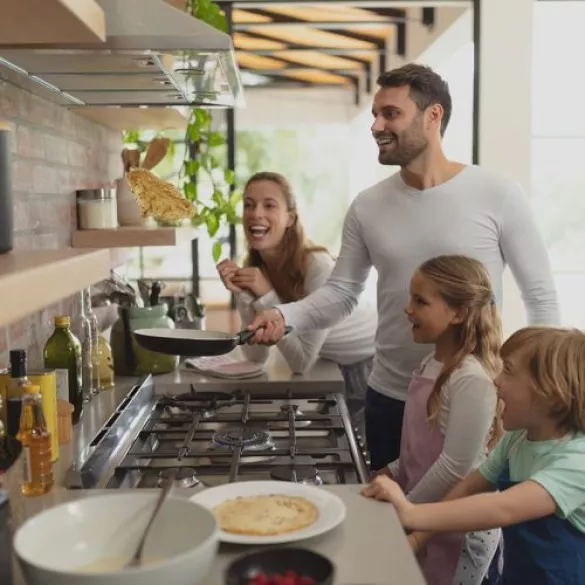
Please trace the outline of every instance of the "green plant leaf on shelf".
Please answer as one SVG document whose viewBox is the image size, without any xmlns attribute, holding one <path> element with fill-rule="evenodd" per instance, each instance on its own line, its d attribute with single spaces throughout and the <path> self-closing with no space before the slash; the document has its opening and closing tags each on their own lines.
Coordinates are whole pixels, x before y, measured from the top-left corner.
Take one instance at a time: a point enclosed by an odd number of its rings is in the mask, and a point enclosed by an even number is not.
<svg viewBox="0 0 585 585">
<path fill-rule="evenodd" d="M 213 245 L 212 250 L 212 256 L 215 263 L 217 263 L 219 260 L 222 254 L 223 245 L 221 241 L 222 240 L 216 240 Z"/>
<path fill-rule="evenodd" d="M 185 197 L 190 201 L 194 201 L 194 203 L 197 199 L 197 187 L 196 183 L 190 182 L 188 182 L 184 184 L 184 191 Z"/>
<path fill-rule="evenodd" d="M 222 134 L 218 132 L 214 132 L 209 135 L 207 142 L 210 147 L 214 147 L 221 146 L 225 144 L 226 144 L 226 140 L 224 136 L 220 135 Z"/>
<path fill-rule="evenodd" d="M 200 165 L 199 161 L 195 160 L 187 160 L 184 162 L 185 170 L 186 174 L 190 177 L 192 177 L 196 175 L 199 170 L 200 166 Z"/>
<path fill-rule="evenodd" d="M 185 143 L 193 146 L 186 148 L 181 171 L 185 196 L 196 205 L 198 213 L 192 220 L 193 225 L 206 225 L 209 236 L 214 239 L 223 225 L 227 225 L 240 223 L 238 207 L 242 197 L 232 192 L 235 181 L 234 169 L 226 168 L 222 162 L 224 156 L 218 156 L 214 149 L 224 147 L 226 143 L 226 137 L 222 131 L 212 130 L 212 112 L 203 108 L 193 108 L 191 113 L 185 136 Z M 224 32 L 228 32 L 228 24 L 226 18 L 219 5 L 211 0 L 187 0 L 186 9 L 188 13 L 209 25 Z M 211 199 L 204 196 L 206 189 L 199 189 L 200 178 L 204 178 L 211 185 Z M 212 250 L 214 256 L 221 253 L 222 244 L 219 239 L 214 242 Z M 210 79 L 209 93 L 213 93 L 213 85 Z"/>
<path fill-rule="evenodd" d="M 215 236 L 220 227 L 219 220 L 216 214 L 208 214 L 205 219 L 209 235 L 211 237 Z"/>
<path fill-rule="evenodd" d="M 242 198 L 242 194 L 238 191 L 234 191 L 230 196 L 229 200 L 229 204 L 231 208 L 234 208 L 241 202 Z"/>
<path fill-rule="evenodd" d="M 235 172 L 231 169 L 226 169 L 224 173 L 224 181 L 225 181 L 227 185 L 234 185 L 235 183 Z M 230 202 L 232 201 L 233 193 L 230 198 Z M 237 204 L 240 201 L 236 201 Z"/>
<path fill-rule="evenodd" d="M 213 192 L 212 197 L 212 201 L 219 207 L 225 206 L 225 202 L 223 194 L 220 190 L 217 189 Z"/>
</svg>

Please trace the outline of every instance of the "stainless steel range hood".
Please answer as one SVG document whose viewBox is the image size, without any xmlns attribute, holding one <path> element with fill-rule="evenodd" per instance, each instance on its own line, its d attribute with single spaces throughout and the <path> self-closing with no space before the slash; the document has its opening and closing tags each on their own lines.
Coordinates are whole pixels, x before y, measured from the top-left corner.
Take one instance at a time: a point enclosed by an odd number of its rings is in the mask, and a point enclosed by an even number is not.
<svg viewBox="0 0 585 585">
<path fill-rule="evenodd" d="M 229 107 L 244 105 L 242 85 L 230 36 L 196 19 L 161 0 L 97 0 L 106 14 L 106 43 L 56 45 L 0 46 L 0 63 L 20 72 L 44 87 L 54 91 L 59 104 L 73 106 L 178 106 Z"/>
</svg>

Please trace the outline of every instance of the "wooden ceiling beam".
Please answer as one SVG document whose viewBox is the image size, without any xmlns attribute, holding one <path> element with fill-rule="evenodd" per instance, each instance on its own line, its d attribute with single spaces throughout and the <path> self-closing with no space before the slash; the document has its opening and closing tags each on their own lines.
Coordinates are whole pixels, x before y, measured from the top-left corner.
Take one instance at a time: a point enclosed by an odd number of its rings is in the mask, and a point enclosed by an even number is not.
<svg viewBox="0 0 585 585">
<path fill-rule="evenodd" d="M 259 15 L 271 17 L 273 21 L 272 23 L 257 23 L 259 28 L 269 24 L 273 27 L 277 25 L 283 26 L 288 25 L 312 28 L 324 32 L 331 32 L 320 28 L 317 24 L 310 21 L 302 20 L 281 14 L 270 12 L 269 7 L 265 5 L 264 9 L 250 9 L 249 12 Z M 344 30 L 336 30 L 333 34 L 356 40 L 373 44 L 380 48 L 384 48 L 385 41 L 350 31 Z M 342 24 L 347 27 L 354 24 L 346 22 Z"/>
</svg>

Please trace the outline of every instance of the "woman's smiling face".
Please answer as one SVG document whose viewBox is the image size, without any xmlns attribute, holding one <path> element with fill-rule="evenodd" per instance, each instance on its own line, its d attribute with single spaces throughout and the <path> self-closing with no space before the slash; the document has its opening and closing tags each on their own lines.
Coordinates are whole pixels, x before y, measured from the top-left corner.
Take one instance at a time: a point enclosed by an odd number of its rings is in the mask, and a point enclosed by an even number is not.
<svg viewBox="0 0 585 585">
<path fill-rule="evenodd" d="M 279 185 L 269 180 L 257 180 L 248 185 L 244 194 L 243 203 L 244 207 L 243 216 L 243 225 L 246 238 L 250 247 L 260 252 L 264 252 L 278 248 L 286 231 L 294 222 L 294 212 L 290 212 L 287 208 L 285 197 Z"/>
</svg>

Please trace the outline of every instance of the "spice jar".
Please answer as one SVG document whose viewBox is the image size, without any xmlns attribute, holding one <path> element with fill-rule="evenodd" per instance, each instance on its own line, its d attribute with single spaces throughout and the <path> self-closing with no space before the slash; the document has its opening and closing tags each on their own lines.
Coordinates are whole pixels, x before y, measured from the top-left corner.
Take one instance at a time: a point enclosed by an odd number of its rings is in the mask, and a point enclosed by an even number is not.
<svg viewBox="0 0 585 585">
<path fill-rule="evenodd" d="M 98 189 L 86 189 L 76 191 L 77 202 L 78 224 L 79 229 L 103 229 L 116 228 L 118 225 L 117 215 L 116 192 L 115 188 L 102 188 Z"/>
</svg>

